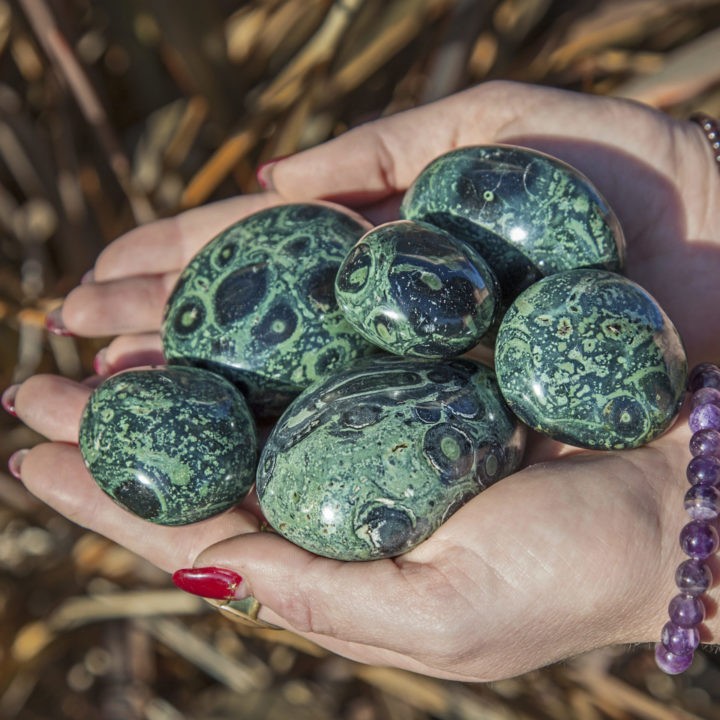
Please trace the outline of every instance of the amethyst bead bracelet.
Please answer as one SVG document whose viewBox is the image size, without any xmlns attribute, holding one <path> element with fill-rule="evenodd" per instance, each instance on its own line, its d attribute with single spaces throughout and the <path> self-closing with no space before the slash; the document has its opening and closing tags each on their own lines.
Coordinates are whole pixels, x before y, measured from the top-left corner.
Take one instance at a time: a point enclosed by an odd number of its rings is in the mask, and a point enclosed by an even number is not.
<svg viewBox="0 0 720 720">
<path fill-rule="evenodd" d="M 714 524 L 720 513 L 720 402 L 720 369 L 715 365 L 704 363 L 694 368 L 690 375 L 688 386 L 692 394 L 689 426 L 693 433 L 689 446 L 692 456 L 687 469 L 687 478 L 691 486 L 685 495 L 684 506 L 691 519 L 682 529 L 680 535 L 680 547 L 689 558 L 678 566 L 675 576 L 675 581 L 680 593 L 671 600 L 668 608 L 669 620 L 662 629 L 660 642 L 655 646 L 655 658 L 660 669 L 669 674 L 679 674 L 688 669 L 692 663 L 695 649 L 699 646 L 699 626 L 705 618 L 705 609 L 701 596 L 709 587 L 712 581 L 711 572 L 705 561 L 717 552 L 720 541 Z"/>
</svg>

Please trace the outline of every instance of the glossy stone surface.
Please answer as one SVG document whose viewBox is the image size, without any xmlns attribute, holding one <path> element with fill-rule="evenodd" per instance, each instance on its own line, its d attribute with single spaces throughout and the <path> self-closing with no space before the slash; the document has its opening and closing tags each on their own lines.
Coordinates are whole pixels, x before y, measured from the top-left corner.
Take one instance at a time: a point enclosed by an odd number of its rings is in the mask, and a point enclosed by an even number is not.
<svg viewBox="0 0 720 720">
<path fill-rule="evenodd" d="M 508 310 L 498 331 L 495 360 L 498 379 L 504 398 L 523 421 L 538 431 L 571 445 L 600 450 L 631 448 L 647 443 L 667 429 L 679 411 L 687 376 L 687 362 L 681 339 L 669 319 L 649 294 L 634 282 L 616 274 L 599 270 L 579 269 L 545 278 L 524 291 Z"/>
<path fill-rule="evenodd" d="M 357 243 L 341 266 L 336 279 L 336 298 L 348 321 L 368 340 L 382 349 L 395 354 L 432 358 L 450 357 L 464 353 L 476 345 L 491 327 L 496 316 L 499 289 L 495 277 L 485 262 L 472 248 L 439 229 L 427 224 L 410 221 L 395 221 L 373 228 Z"/>
<path fill-rule="evenodd" d="M 163 347 L 168 362 L 201 366 L 226 376 L 242 390 L 258 416 L 275 416 L 303 389 L 322 376 L 374 351 L 373 347 L 352 328 L 341 313 L 334 296 L 334 279 L 342 260 L 370 225 L 330 205 L 296 204 L 263 209 L 228 228 L 201 250 L 183 271 L 167 304 L 163 326 Z"/>
<path fill-rule="evenodd" d="M 362 362 L 312 386 L 295 400 L 276 424 L 261 455 L 256 486 L 262 510 L 272 527 L 291 541 L 315 553 L 343 560 L 365 560 L 400 555 L 425 539 L 461 505 L 489 485 L 518 468 L 524 448 L 525 432 L 501 399 L 492 370 L 474 361 L 462 359 L 439 361 L 383 356 Z"/>
<path fill-rule="evenodd" d="M 79 444 L 86 466 L 99 486 L 121 506 L 142 518 L 163 525 L 182 525 L 202 520 L 226 510 L 240 501 L 253 486 L 258 450 L 254 423 L 244 398 L 231 383 L 209 372 L 197 368 L 169 367 L 125 371 L 109 378 L 93 392 L 82 416 Z"/>
<path fill-rule="evenodd" d="M 622 231 L 613 211 L 587 178 L 565 163 L 538 151 L 507 145 L 460 147 L 435 159 L 423 170 L 405 194 L 401 208 L 403 218 L 429 222 L 472 244 L 492 268 L 501 285 L 505 304 L 509 304 L 520 292 L 541 277 L 579 267 L 595 267 L 616 271 L 622 268 L 624 256 L 624 241 Z"/>
</svg>

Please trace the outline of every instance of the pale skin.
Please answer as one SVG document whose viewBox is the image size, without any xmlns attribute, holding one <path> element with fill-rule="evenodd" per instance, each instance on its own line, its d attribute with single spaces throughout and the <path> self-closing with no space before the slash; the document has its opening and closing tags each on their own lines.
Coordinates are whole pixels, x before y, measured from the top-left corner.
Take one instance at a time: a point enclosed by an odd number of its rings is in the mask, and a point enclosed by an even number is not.
<svg viewBox="0 0 720 720">
<path fill-rule="evenodd" d="M 328 649 L 363 662 L 395 666 L 438 677 L 481 682 L 513 676 L 575 654 L 614 643 L 655 642 L 667 617 L 667 603 L 676 592 L 674 568 L 684 559 L 676 538 L 687 518 L 682 508 L 689 434 L 683 417 L 662 437 L 647 447 L 625 452 L 589 453 L 534 436 L 530 440 L 526 467 L 473 499 L 425 542 L 402 557 L 368 563 L 343 563 L 314 556 L 276 535 L 258 532 L 258 518 L 251 508 L 232 511 L 190 527 L 165 528 L 131 517 L 101 492 L 87 473 L 76 445 L 80 415 L 90 392 L 89 386 L 46 375 L 25 381 L 15 399 L 19 417 L 50 440 L 32 449 L 21 464 L 22 480 L 31 492 L 69 518 L 120 543 L 164 569 L 213 566 L 234 570 L 244 578 L 238 592 L 255 596 L 262 604 L 260 618 L 302 634 Z M 513 142 L 552 152 L 587 174 L 614 207 L 627 235 L 627 274 L 655 295 L 683 336 L 691 363 L 720 359 L 720 180 L 701 129 L 632 103 L 503 82 L 486 84 L 431 105 L 366 125 L 321 146 L 279 162 L 266 172 L 274 190 L 213 205 L 131 231 L 106 248 L 94 267 L 94 281 L 72 291 L 63 307 L 63 323 L 76 335 L 116 335 L 103 360 L 111 371 L 160 359 L 158 331 L 163 305 L 179 272 L 196 251 L 226 225 L 270 203 L 325 197 L 353 205 L 374 222 L 392 218 L 398 197 L 429 160 L 456 146 L 493 142 Z M 718 643 L 720 589 L 716 584 L 708 593 L 708 616 L 701 632 L 703 641 Z"/>
</svg>

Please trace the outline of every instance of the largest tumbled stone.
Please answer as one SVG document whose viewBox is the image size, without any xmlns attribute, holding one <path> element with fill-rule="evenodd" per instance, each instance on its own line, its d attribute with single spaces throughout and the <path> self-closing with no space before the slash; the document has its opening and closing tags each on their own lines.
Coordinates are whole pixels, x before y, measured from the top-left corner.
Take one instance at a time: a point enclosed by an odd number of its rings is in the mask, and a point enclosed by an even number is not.
<svg viewBox="0 0 720 720">
<path fill-rule="evenodd" d="M 624 242 L 621 228 L 611 208 L 590 181 L 575 169 L 558 159 L 531 149 L 508 145 L 464 146 L 449 152 L 432 161 L 419 175 L 405 194 L 401 208 L 401 217 L 428 222 L 444 229 L 472 245 L 488 263 L 498 278 L 506 304 L 539 278 L 574 268 L 593 267 L 617 271 L 623 266 Z"/>
<path fill-rule="evenodd" d="M 334 296 L 334 280 L 341 261 L 370 225 L 357 216 L 329 204 L 298 203 L 268 208 L 241 220 L 218 235 L 195 256 L 182 273 L 167 303 L 162 330 L 164 354 L 170 363 L 196 365 L 224 375 L 243 391 L 256 413 L 267 416 L 278 414 L 299 392 L 320 377 L 375 350 L 345 319 Z"/>
<path fill-rule="evenodd" d="M 498 380 L 503 395 L 516 414 L 531 427 L 560 441 L 585 448 L 603 450 L 633 448 L 649 442 L 669 427 L 678 412 L 686 383 L 687 361 L 680 337 L 671 321 L 650 294 L 634 282 L 617 274 L 599 270 L 579 269 L 544 278 L 523 292 L 506 313 L 497 335 L 495 361 Z"/>
<path fill-rule="evenodd" d="M 313 385 L 295 400 L 273 429 L 260 458 L 256 487 L 262 509 L 271 526 L 291 541 L 317 554 L 344 560 L 367 560 L 401 554 L 422 541 L 467 500 L 519 467 L 524 446 L 525 433 L 500 396 L 493 371 L 474 361 L 462 359 L 440 361 L 381 356 L 364 361 Z"/>
</svg>

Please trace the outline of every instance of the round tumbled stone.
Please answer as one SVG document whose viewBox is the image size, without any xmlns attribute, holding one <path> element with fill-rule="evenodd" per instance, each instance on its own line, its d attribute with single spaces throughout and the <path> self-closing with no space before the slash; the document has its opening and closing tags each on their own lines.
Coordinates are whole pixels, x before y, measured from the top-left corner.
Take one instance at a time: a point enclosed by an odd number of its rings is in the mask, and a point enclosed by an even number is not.
<svg viewBox="0 0 720 720">
<path fill-rule="evenodd" d="M 633 448 L 649 442 L 667 429 L 676 416 L 682 400 L 687 374 L 687 361 L 680 337 L 669 319 L 650 295 L 637 284 L 617 274 L 599 270 L 579 269 L 544 278 L 523 292 L 508 310 L 498 331 L 495 361 L 498 381 L 505 399 L 521 420 L 538 431 L 570 445 L 599 450 Z"/>
<path fill-rule="evenodd" d="M 335 275 L 343 259 L 370 224 L 334 205 L 301 203 L 267 208 L 237 222 L 217 236 L 192 259 L 179 278 L 166 307 L 162 330 L 164 355 L 171 364 L 186 364 L 206 368 L 227 377 L 243 391 L 257 416 L 277 416 L 298 393 L 317 379 L 376 350 L 346 321 L 337 304 L 334 292 Z"/>
<path fill-rule="evenodd" d="M 520 292 L 541 277 L 579 267 L 595 267 L 619 272 L 624 262 L 624 240 L 621 228 L 610 206 L 587 178 L 566 163 L 538 151 L 509 145 L 460 147 L 435 159 L 423 170 L 406 192 L 401 207 L 401 217 L 428 222 L 473 245 L 494 271 L 502 289 L 505 304 L 509 304 Z"/>
<path fill-rule="evenodd" d="M 335 284 L 337 300 L 348 321 L 367 339 L 379 347 L 393 354 L 432 358 L 450 357 L 461 354 L 476 346 L 493 324 L 498 306 L 499 289 L 495 277 L 483 259 L 469 246 L 456 240 L 446 232 L 425 223 L 396 220 L 372 229 L 356 244 L 340 267 Z"/>
<path fill-rule="evenodd" d="M 169 367 L 130 370 L 112 376 L 94 390 L 83 413 L 80 430 L 79 446 L 87 468 L 99 486 L 122 507 L 144 519 L 163 525 L 182 525 L 202 520 L 228 509 L 243 499 L 253 485 L 258 452 L 255 425 L 244 397 L 229 381 L 198 368 Z"/>
<path fill-rule="evenodd" d="M 257 491 L 261 508 L 270 525 L 287 539 L 319 555 L 345 560 L 368 560 L 402 554 L 425 539 L 471 497 L 520 466 L 526 433 L 500 397 L 493 371 L 478 362 L 462 359 L 440 361 L 381 356 L 362 362 L 310 387 L 291 404 L 273 429 L 261 456 L 257 477 Z"/>
</svg>

